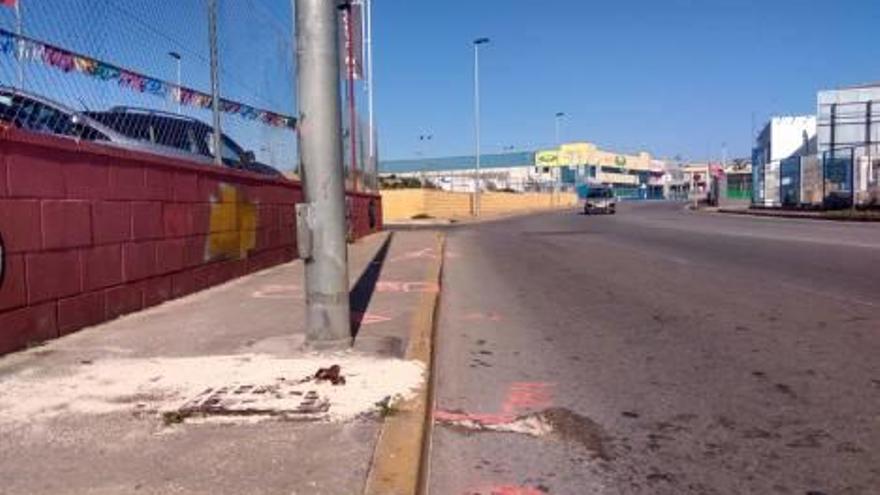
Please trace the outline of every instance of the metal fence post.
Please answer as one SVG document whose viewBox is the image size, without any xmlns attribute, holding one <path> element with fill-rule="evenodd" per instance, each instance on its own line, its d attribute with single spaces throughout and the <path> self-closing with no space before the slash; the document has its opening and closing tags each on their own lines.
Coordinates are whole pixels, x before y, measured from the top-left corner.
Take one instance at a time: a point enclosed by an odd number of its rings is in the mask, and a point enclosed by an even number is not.
<svg viewBox="0 0 880 495">
<path fill-rule="evenodd" d="M 213 123 L 213 133 L 212 140 L 214 151 L 214 163 L 218 166 L 222 166 L 221 135 L 220 99 L 219 76 L 218 44 L 217 31 L 217 0 L 208 0 L 209 18 L 210 58 L 210 70 L 212 101 Z M 178 86 L 178 98 L 180 90 Z"/>
<path fill-rule="evenodd" d="M 826 199 L 826 181 L 827 173 L 826 169 L 827 165 L 827 159 L 828 151 L 823 151 L 821 157 L 821 179 L 822 189 L 821 205 L 822 209 L 825 209 L 827 204 Z"/>
<path fill-rule="evenodd" d="M 801 155 L 798 159 L 798 202 L 799 206 L 803 204 L 805 199 L 804 186 L 804 157 Z"/>
<path fill-rule="evenodd" d="M 869 186 L 874 180 L 874 175 L 872 157 L 872 129 L 873 107 L 874 100 L 867 102 L 866 107 L 865 141 L 866 149 L 866 159 L 867 163 L 866 167 L 866 178 L 867 182 L 865 186 Z"/>
<path fill-rule="evenodd" d="M 856 197 L 856 161 L 855 148 L 850 148 L 850 165 L 851 175 L 850 179 L 851 201 L 851 211 L 855 213 L 857 200 Z"/>
<path fill-rule="evenodd" d="M 342 134 L 341 130 L 340 69 L 337 4 L 330 0 L 291 0 L 294 2 L 297 69 L 296 87 L 299 121 L 298 142 L 306 203 L 298 206 L 299 231 L 307 230 L 312 250 L 304 255 L 307 314 L 307 344 L 314 348 L 339 348 L 351 345 L 351 327 L 348 271 Z"/>
</svg>

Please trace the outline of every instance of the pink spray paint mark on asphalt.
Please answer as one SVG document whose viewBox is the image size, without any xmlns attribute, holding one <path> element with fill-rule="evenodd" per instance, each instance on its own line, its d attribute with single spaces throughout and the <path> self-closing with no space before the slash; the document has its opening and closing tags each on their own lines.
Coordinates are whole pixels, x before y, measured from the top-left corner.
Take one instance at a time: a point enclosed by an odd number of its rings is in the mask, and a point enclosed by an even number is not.
<svg viewBox="0 0 880 495">
<path fill-rule="evenodd" d="M 555 387 L 555 384 L 543 382 L 517 382 L 512 384 L 508 390 L 507 398 L 502 407 L 502 411 L 506 414 L 520 415 L 524 413 L 547 408 L 552 406 Z"/>
<path fill-rule="evenodd" d="M 474 413 L 434 410 L 434 422 L 458 424 L 469 423 L 486 426 L 501 425 L 514 422 L 519 417 L 525 414 L 552 407 L 554 400 L 556 384 L 547 382 L 513 382 L 508 388 L 504 401 L 501 406 L 502 413 L 496 414 Z M 525 486 L 502 484 L 466 491 L 465 495 L 547 495 L 548 492 Z"/>
<path fill-rule="evenodd" d="M 555 384 L 544 382 L 515 382 L 509 386 L 506 397 L 501 407 L 501 413 L 473 413 L 449 411 L 438 409 L 434 411 L 434 421 L 444 423 L 455 423 L 470 422 L 482 425 L 497 425 L 511 423 L 524 414 L 551 407 L 554 401 Z"/>
</svg>

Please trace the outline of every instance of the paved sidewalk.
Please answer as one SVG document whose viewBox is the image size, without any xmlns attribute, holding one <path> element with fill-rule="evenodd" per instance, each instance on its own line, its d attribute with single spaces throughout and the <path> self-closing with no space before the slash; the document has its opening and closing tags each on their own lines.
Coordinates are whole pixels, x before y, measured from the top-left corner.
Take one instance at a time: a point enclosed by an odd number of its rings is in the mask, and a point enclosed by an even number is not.
<svg viewBox="0 0 880 495">
<path fill-rule="evenodd" d="M 847 210 L 811 211 L 777 209 L 771 208 L 764 209 L 760 208 L 754 208 L 743 207 L 739 208 L 719 208 L 714 210 L 714 212 L 726 214 L 732 214 L 779 218 L 835 221 L 872 222 L 880 222 L 880 212 L 873 210 L 866 211 L 860 210 L 854 212 Z"/>
<path fill-rule="evenodd" d="M 353 351 L 318 355 L 301 350 L 305 332 L 301 262 L 291 263 L 0 359 L 0 494 L 108 494 L 129 493 L 242 494 L 356 494 L 362 491 L 385 414 L 423 385 L 424 364 L 402 359 L 408 347 L 412 322 L 416 320 L 422 294 L 439 290 L 427 276 L 440 262 L 436 232 L 399 232 L 373 235 L 350 247 L 350 257 L 357 336 Z M 318 383 L 313 377 L 317 369 L 339 364 L 345 384 Z"/>
</svg>

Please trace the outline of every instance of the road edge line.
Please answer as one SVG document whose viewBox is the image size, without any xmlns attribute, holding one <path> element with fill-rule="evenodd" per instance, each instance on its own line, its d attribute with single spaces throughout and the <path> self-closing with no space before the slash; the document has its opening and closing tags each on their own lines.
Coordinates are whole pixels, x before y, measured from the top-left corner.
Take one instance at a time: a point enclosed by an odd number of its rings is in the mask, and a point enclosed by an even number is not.
<svg viewBox="0 0 880 495">
<path fill-rule="evenodd" d="M 425 380 L 413 398 L 395 406 L 390 416 L 386 417 L 381 428 L 364 488 L 363 495 L 414 495 L 420 492 L 426 480 L 426 446 L 429 442 L 431 413 L 430 406 L 433 390 L 434 335 L 445 249 L 445 234 L 437 232 L 438 260 L 430 264 L 426 274 L 425 281 L 438 287 L 437 292 L 423 292 L 410 325 L 410 340 L 404 359 L 421 361 L 425 368 Z"/>
</svg>

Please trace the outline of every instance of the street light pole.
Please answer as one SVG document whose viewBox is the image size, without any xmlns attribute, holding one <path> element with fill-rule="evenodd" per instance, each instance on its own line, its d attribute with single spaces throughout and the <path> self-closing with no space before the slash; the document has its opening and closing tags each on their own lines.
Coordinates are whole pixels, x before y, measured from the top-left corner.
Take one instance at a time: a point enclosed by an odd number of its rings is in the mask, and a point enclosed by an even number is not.
<svg viewBox="0 0 880 495">
<path fill-rule="evenodd" d="M 555 115 L 555 140 L 557 148 L 561 148 L 560 131 L 560 123 L 561 119 L 565 116 L 565 112 L 557 112 Z M 562 169 L 557 166 L 557 171 L 559 175 L 554 182 L 553 189 L 553 194 L 551 198 L 552 201 L 556 201 L 559 189 L 559 184 L 561 180 Z M 561 150 L 558 152 L 561 153 Z"/>
<path fill-rule="evenodd" d="M 290 0 L 294 2 L 296 47 L 296 87 L 298 110 L 298 145 L 306 203 L 297 204 L 297 231 L 299 252 L 305 266 L 307 344 L 315 349 L 343 348 L 351 345 L 351 322 L 350 315 L 343 158 L 342 122 L 340 92 L 340 68 L 337 3 L 326 0 Z"/>
<path fill-rule="evenodd" d="M 479 216 L 480 212 L 480 193 L 481 186 L 480 165 L 481 157 L 480 134 L 480 97 L 479 74 L 479 46 L 490 42 L 489 38 L 484 37 L 473 40 L 474 52 L 474 93 L 475 115 L 475 178 L 474 201 L 474 216 Z"/>
<path fill-rule="evenodd" d="M 561 145 L 560 134 L 560 120 L 567 115 L 563 112 L 557 112 L 555 115 L 555 142 L 557 147 Z"/>
<path fill-rule="evenodd" d="M 178 114 L 182 113 L 181 104 L 181 89 L 182 83 L 181 66 L 181 62 L 182 56 L 177 52 L 171 51 L 167 54 L 176 61 L 176 80 L 177 88 L 175 92 L 175 96 L 177 101 L 177 112 Z"/>
</svg>

